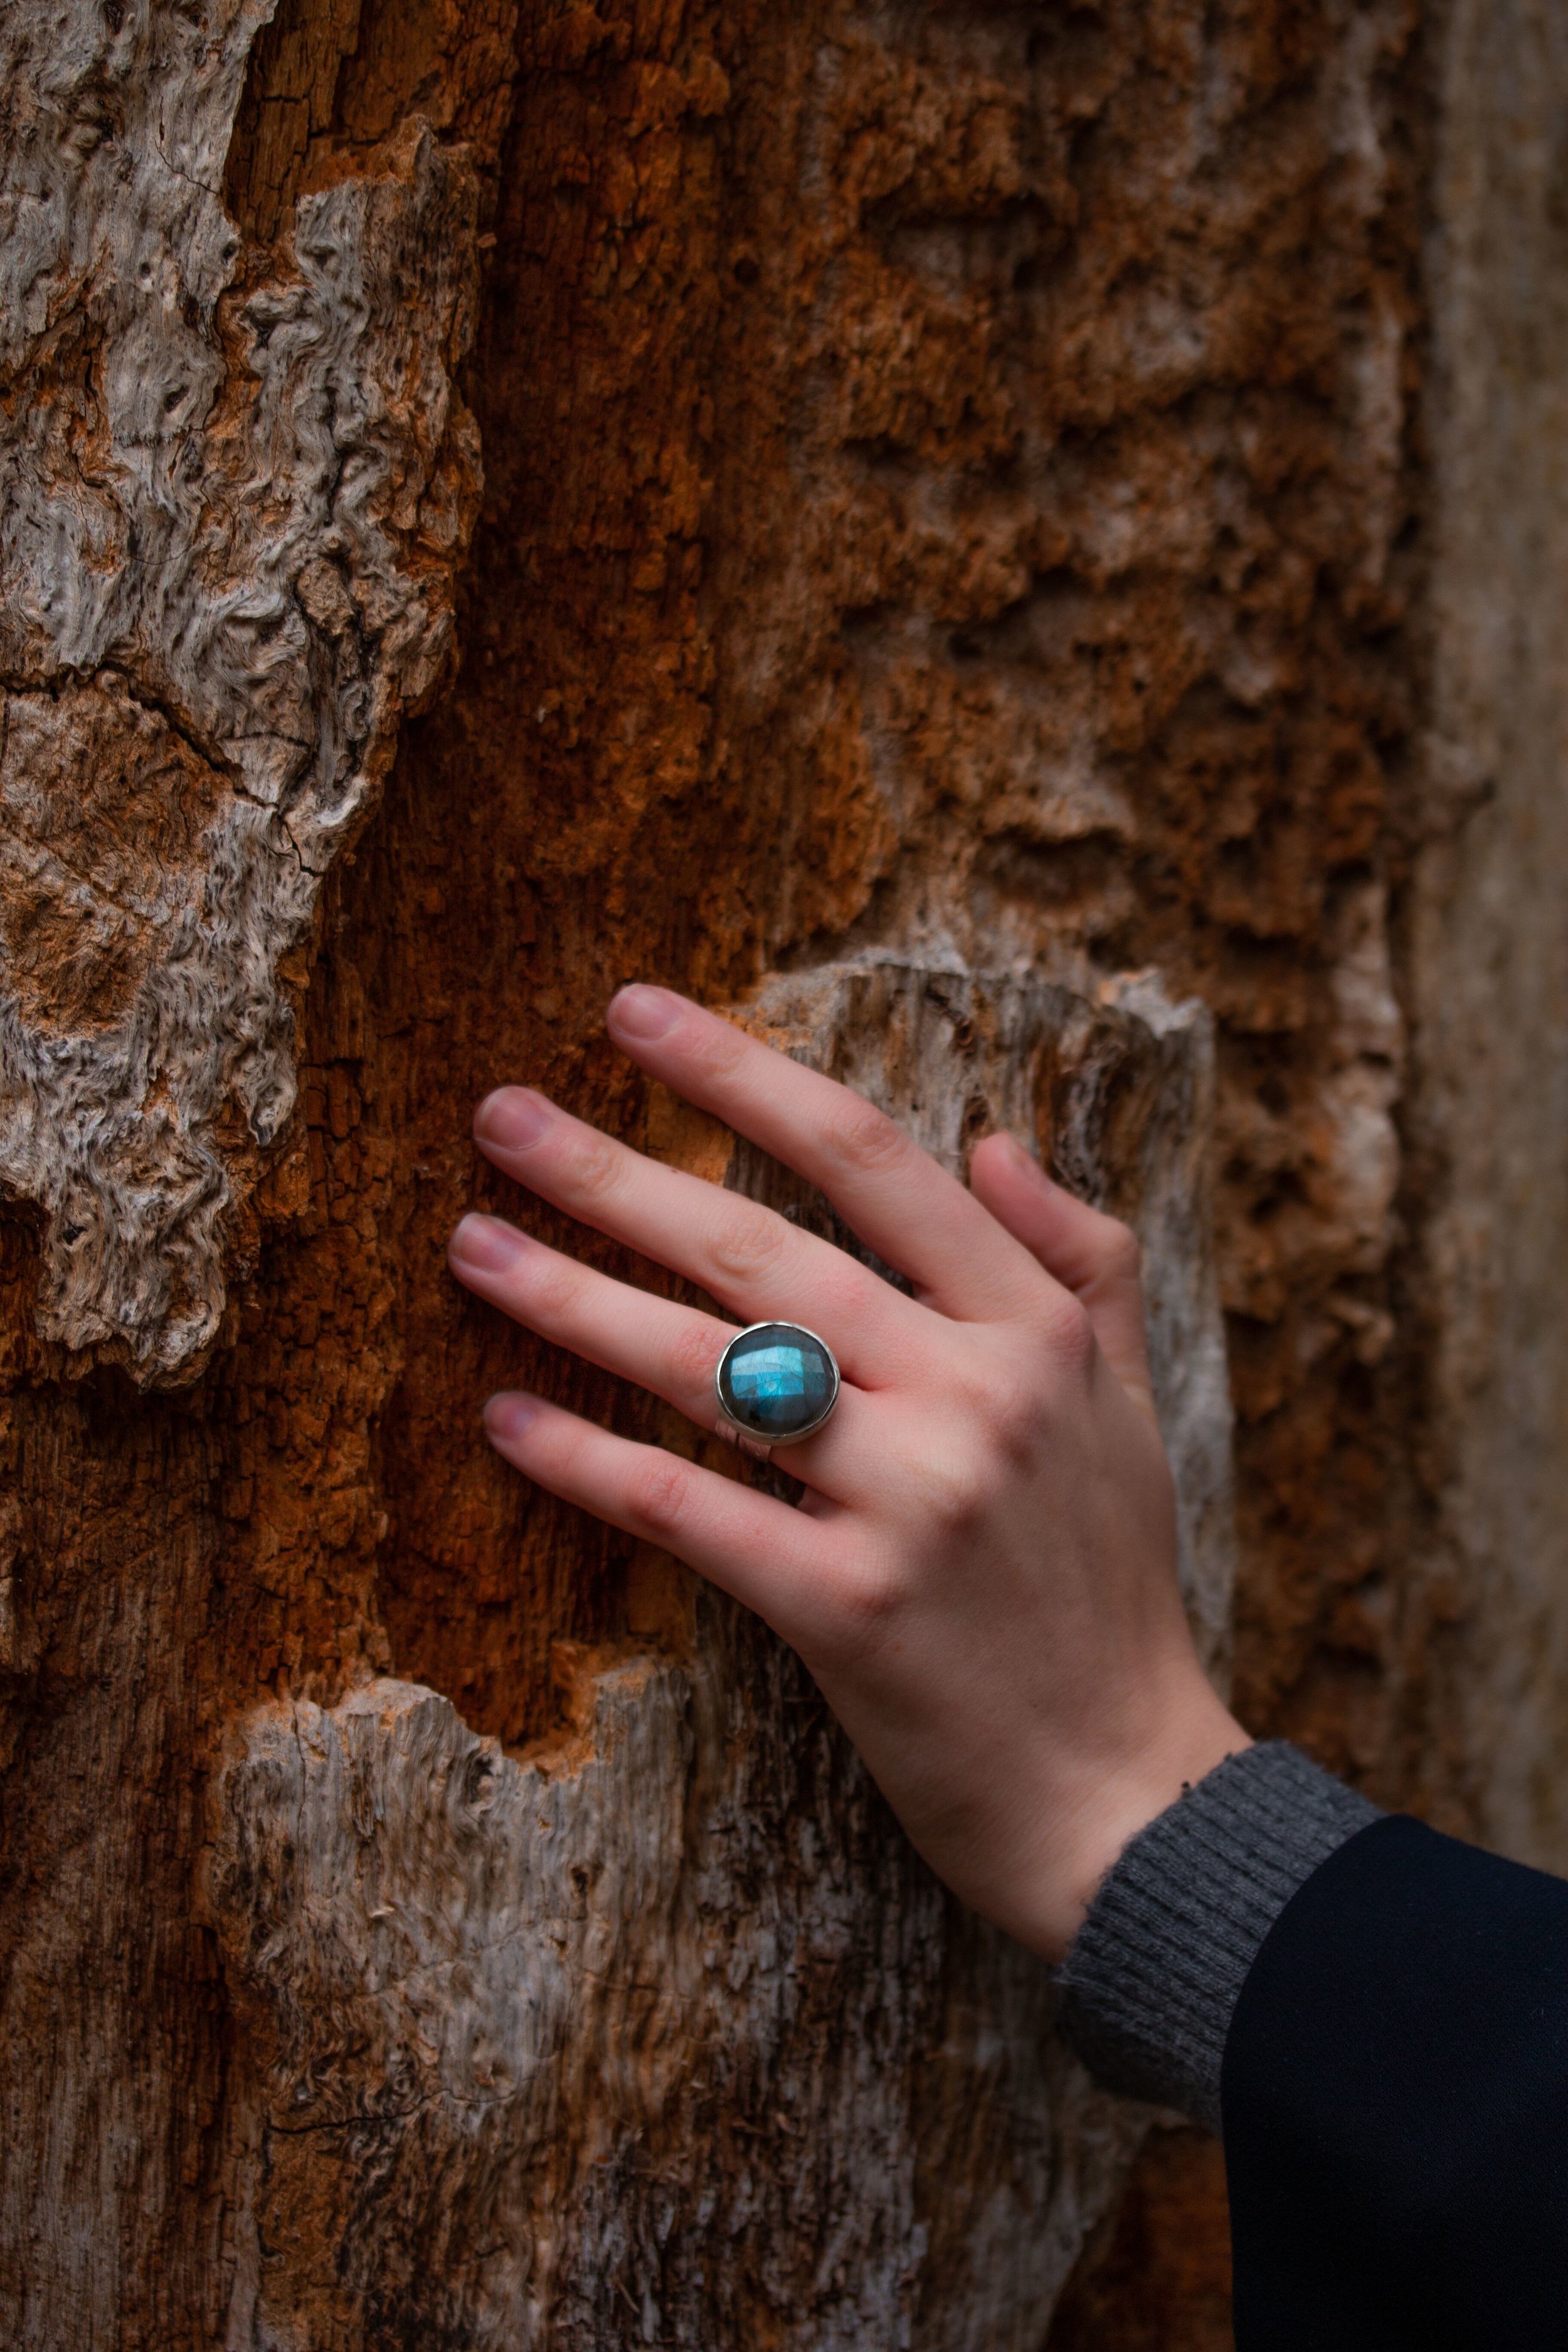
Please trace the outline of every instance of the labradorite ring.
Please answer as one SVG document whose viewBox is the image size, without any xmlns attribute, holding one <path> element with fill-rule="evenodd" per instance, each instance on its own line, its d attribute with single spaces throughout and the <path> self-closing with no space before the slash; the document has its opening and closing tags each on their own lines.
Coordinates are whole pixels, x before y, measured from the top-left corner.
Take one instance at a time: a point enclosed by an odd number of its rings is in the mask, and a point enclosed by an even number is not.
<svg viewBox="0 0 1568 2352">
<path fill-rule="evenodd" d="M 753 1459 L 767 1461 L 775 1446 L 795 1443 L 817 1432 L 833 1413 L 840 1390 L 839 1368 L 830 1349 L 816 1334 L 792 1323 L 764 1322 L 740 1330 L 726 1348 L 714 1374 L 721 1434 Z"/>
</svg>

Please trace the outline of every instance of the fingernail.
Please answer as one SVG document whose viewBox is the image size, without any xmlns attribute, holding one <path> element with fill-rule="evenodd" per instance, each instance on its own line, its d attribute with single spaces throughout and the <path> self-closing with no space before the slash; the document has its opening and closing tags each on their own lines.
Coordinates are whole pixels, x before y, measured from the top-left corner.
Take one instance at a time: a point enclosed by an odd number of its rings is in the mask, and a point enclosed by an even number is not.
<svg viewBox="0 0 1568 2352">
<path fill-rule="evenodd" d="M 491 1441 L 501 1446 L 520 1442 L 537 1417 L 541 1408 L 540 1400 L 520 1392 L 502 1392 L 490 1398 L 484 1408 L 483 1418 L 485 1429 Z"/>
<path fill-rule="evenodd" d="M 620 991 L 611 1003 L 606 1018 L 612 1028 L 629 1037 L 648 1043 L 665 1035 L 672 1027 L 682 1011 L 681 1000 L 668 990 L 645 984 L 634 984 Z"/>
<path fill-rule="evenodd" d="M 508 1087 L 492 1092 L 480 1105 L 474 1120 L 475 1135 L 485 1142 L 505 1150 L 523 1150 L 538 1140 L 556 1116 L 552 1106 L 532 1089 Z"/>
<path fill-rule="evenodd" d="M 449 1246 L 451 1255 L 474 1270 L 500 1273 L 513 1264 L 530 1245 L 523 1235 L 502 1221 L 478 1213 L 467 1214 L 453 1232 Z"/>
</svg>

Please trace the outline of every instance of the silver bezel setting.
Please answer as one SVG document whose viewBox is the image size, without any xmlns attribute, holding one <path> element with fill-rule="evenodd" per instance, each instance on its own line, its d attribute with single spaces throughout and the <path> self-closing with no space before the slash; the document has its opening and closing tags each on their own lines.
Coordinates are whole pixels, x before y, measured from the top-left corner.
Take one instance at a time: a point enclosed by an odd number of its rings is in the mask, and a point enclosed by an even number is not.
<svg viewBox="0 0 1568 2352">
<path fill-rule="evenodd" d="M 840 1397 L 841 1381 L 837 1357 L 828 1343 L 808 1327 L 781 1318 L 768 1318 L 735 1332 L 718 1362 L 714 1377 L 715 1396 L 721 1433 L 746 1441 L 747 1448 L 765 1448 L 769 1454 L 803 1442 L 821 1430 L 833 1412 Z M 765 1436 L 737 1419 L 724 1404 L 721 1382 L 724 1370 L 732 1354 L 742 1342 L 762 1331 L 798 1332 L 821 1349 L 832 1373 L 832 1382 L 826 1402 L 812 1423 L 784 1436 Z"/>
</svg>

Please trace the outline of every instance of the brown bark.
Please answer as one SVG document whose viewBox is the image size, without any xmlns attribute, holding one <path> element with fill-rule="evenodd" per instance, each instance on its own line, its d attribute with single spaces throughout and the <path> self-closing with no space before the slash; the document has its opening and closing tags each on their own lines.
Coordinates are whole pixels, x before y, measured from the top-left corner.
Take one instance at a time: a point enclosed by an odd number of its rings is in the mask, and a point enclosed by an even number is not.
<svg viewBox="0 0 1568 2352">
<path fill-rule="evenodd" d="M 441 1242 L 462 1206 L 510 1202 L 465 1140 L 469 1102 L 498 1076 L 527 1076 L 637 1141 L 776 1198 L 787 1185 L 617 1066 L 598 1029 L 605 995 L 636 973 L 732 1005 L 913 1119 L 954 1162 L 987 1119 L 1011 1124 L 1144 1223 L 1166 1325 L 1163 1395 L 1184 1482 L 1189 1591 L 1217 1664 L 1226 1645 L 1228 1421 L 1209 1278 L 1208 1161 L 1237 1421 L 1238 1703 L 1373 1789 L 1560 1864 L 1562 1345 L 1545 1299 L 1564 1219 L 1557 657 L 1542 640 L 1563 540 L 1552 112 L 1567 70 L 1548 11 L 1339 5 L 576 6 L 460 0 L 37 10 L 6 20 L 4 488 L 0 1152 L 5 2049 L 0 2315 L 21 2345 L 1040 2347 L 1079 2251 L 1061 2342 L 1213 2344 L 1219 2221 L 1215 2166 L 1161 2134 L 1117 2222 L 1110 2204 L 1144 2121 L 1091 2093 L 1051 2040 L 1043 1973 L 958 1916 L 910 1855 L 787 1656 L 660 1561 L 518 1486 L 476 1440 L 479 1400 L 518 1376 L 629 1429 L 682 1433 L 453 1294 Z"/>
</svg>

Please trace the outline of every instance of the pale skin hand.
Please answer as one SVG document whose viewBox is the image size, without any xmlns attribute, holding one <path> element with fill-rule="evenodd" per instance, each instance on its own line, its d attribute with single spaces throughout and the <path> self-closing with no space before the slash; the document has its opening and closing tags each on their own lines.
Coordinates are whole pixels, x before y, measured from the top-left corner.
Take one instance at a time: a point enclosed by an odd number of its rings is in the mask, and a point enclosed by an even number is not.
<svg viewBox="0 0 1568 2352">
<path fill-rule="evenodd" d="M 696 1282 L 742 1324 L 775 1318 L 805 1324 L 834 1348 L 845 1381 L 836 1412 L 819 1433 L 775 1456 L 807 1489 L 799 1508 L 658 1448 L 626 1441 L 533 1396 L 501 1393 L 485 1410 L 489 1440 L 528 1478 L 678 1557 L 757 1612 L 801 1655 L 922 1855 L 959 1895 L 1050 1960 L 1062 1957 L 1100 1879 L 1130 1836 L 1227 1755 L 1250 1744 L 1202 1674 L 1177 1594 L 1173 1490 L 1151 1400 L 1136 1247 L 1128 1231 L 1052 1184 L 1018 1144 L 994 1134 L 974 1150 L 967 1190 L 864 1101 L 669 992 L 637 986 L 611 1003 L 609 1034 L 646 1070 L 819 1185 L 864 1243 L 914 1283 L 911 1299 L 834 1247 L 720 1187 L 650 1161 L 523 1088 L 503 1087 L 480 1106 L 474 1131 L 491 1161 L 534 1193 Z M 468 1216 L 453 1234 L 450 1261 L 460 1281 L 534 1331 L 658 1393 L 706 1430 L 716 1426 L 713 1371 L 735 1325 L 618 1283 L 489 1217 Z"/>
</svg>

